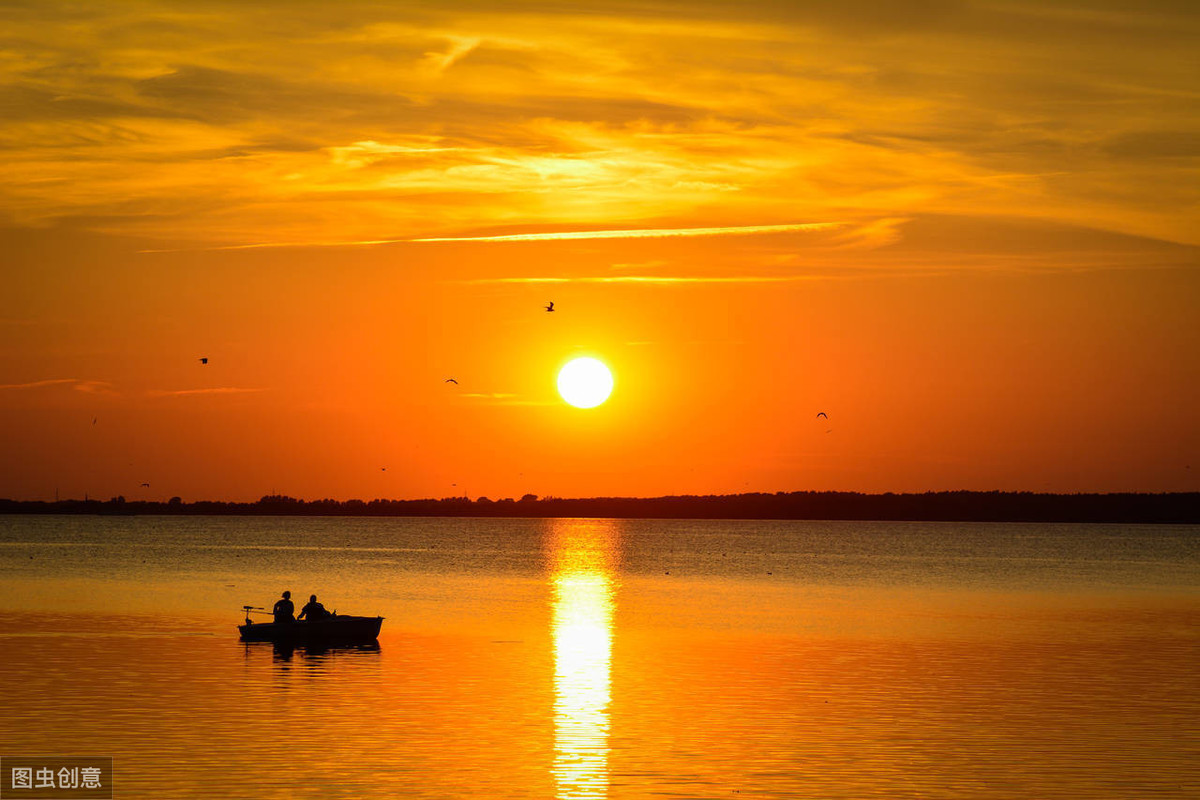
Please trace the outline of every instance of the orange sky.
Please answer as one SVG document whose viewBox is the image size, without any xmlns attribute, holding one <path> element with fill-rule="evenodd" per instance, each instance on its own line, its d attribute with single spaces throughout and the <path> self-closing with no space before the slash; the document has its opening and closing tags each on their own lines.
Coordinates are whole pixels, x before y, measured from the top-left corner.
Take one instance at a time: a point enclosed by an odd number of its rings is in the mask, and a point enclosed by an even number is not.
<svg viewBox="0 0 1200 800">
<path fill-rule="evenodd" d="M 0 100 L 0 497 L 255 498 L 272 491 L 310 498 L 704 493 L 817 489 L 917 491 L 958 488 L 1069 491 L 1200 490 L 1200 110 L 1199 14 L 1187 3 L 735 3 L 323 3 L 34 3 L 1 11 Z M 566 407 L 553 388 L 556 369 L 578 353 L 602 358 L 617 376 L 612 399 L 591 411 Z"/>
</svg>

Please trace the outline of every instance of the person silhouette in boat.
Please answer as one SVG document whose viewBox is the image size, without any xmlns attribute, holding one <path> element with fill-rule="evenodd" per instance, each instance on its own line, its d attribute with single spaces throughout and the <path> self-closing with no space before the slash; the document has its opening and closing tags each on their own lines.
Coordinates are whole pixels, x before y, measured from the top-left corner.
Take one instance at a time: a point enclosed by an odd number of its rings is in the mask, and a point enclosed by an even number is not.
<svg viewBox="0 0 1200 800">
<path fill-rule="evenodd" d="M 290 599 L 290 591 L 284 591 L 280 600 L 276 602 L 273 608 L 274 623 L 290 623 L 295 621 L 293 616 L 294 610 L 294 605 Z"/>
<path fill-rule="evenodd" d="M 328 617 L 329 613 L 322 604 L 317 601 L 317 597 L 315 594 L 310 596 L 310 600 L 303 608 L 298 618 L 300 620 L 316 621 Z"/>
</svg>

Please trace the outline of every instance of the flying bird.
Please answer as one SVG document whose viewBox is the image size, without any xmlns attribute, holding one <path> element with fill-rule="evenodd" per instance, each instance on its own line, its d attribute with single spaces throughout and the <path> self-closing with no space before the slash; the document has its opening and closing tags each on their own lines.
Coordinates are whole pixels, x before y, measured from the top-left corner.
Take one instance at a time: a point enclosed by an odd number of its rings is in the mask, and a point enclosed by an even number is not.
<svg viewBox="0 0 1200 800">
<path fill-rule="evenodd" d="M 202 365 L 206 365 L 207 364 L 209 359 L 206 357 L 202 357 L 198 359 L 199 361 Z"/>
<path fill-rule="evenodd" d="M 149 488 L 150 487 L 150 483 L 144 482 L 145 483 L 141 483 L 141 487 Z"/>
<path fill-rule="evenodd" d="M 552 312 L 555 310 L 554 307 L 554 302 L 552 301 L 546 306 L 545 307 L 545 311 L 548 312 Z"/>
<path fill-rule="evenodd" d="M 819 418 L 823 418 L 821 417 L 828 419 L 827 413 L 823 412 L 818 412 L 817 417 Z"/>
<path fill-rule="evenodd" d="M 458 385 L 458 381 L 452 378 L 448 378 L 443 382 L 452 383 Z"/>
<path fill-rule="evenodd" d="M 95 425 L 97 422 L 97 418 L 93 418 L 93 420 L 92 424 Z"/>
</svg>

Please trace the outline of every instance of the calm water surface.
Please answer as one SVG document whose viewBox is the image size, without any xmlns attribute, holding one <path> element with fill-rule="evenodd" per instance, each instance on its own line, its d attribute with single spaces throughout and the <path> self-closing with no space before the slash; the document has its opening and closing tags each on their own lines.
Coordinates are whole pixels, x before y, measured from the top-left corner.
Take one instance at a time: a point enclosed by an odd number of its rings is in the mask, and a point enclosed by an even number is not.
<svg viewBox="0 0 1200 800">
<path fill-rule="evenodd" d="M 31 517 L 0 517 L 0 752 L 7 755 L 113 755 L 117 797 L 326 798 L 397 797 L 630 798 L 653 797 L 1195 798 L 1200 791 L 1200 527 L 790 522 L 279 518 Z M 302 601 L 315 592 L 330 610 L 386 616 L 378 647 L 305 651 L 237 641 L 242 604 L 270 606 L 284 588 Z"/>
</svg>

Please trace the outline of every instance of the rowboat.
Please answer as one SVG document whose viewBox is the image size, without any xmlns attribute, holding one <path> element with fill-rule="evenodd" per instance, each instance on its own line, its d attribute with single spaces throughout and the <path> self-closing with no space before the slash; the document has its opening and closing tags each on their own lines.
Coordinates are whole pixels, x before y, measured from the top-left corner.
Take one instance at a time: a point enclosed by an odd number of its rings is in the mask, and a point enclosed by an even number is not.
<svg viewBox="0 0 1200 800">
<path fill-rule="evenodd" d="M 370 617 L 335 614 L 324 618 L 310 621 L 304 620 L 280 623 L 272 622 L 253 623 L 247 615 L 246 622 L 238 627 L 242 640 L 251 642 L 304 643 L 326 644 L 331 643 L 362 643 L 375 641 L 378 637 L 383 620 L 381 616 Z"/>
</svg>

